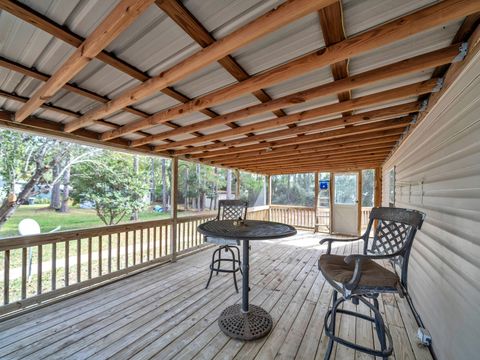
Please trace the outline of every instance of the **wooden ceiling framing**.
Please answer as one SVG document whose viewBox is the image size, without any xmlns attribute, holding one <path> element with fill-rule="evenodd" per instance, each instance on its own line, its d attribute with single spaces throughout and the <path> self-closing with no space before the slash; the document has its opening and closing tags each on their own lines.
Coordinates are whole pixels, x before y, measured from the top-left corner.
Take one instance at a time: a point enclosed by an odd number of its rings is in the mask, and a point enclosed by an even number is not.
<svg viewBox="0 0 480 360">
<path fill-rule="evenodd" d="M 43 82 L 30 98 L 0 89 L 0 96 L 23 104 L 15 113 L 0 111 L 0 125 L 99 144 L 140 152 L 182 157 L 209 164 L 268 174 L 338 170 L 349 170 L 380 166 L 415 120 L 424 116 L 421 102 L 441 87 L 441 78 L 450 64 L 458 59 L 461 46 L 479 25 L 480 0 L 444 0 L 358 34 L 346 37 L 341 0 L 290 0 L 219 39 L 215 38 L 199 20 L 178 0 L 122 0 L 85 39 L 17 1 L 0 0 L 0 8 L 76 48 L 70 56 L 53 74 L 49 75 L 0 56 L 0 67 Z M 151 6 L 157 6 L 203 49 L 154 76 L 150 76 L 106 50 L 107 46 Z M 325 47 L 256 74 L 249 74 L 231 54 L 238 49 L 286 25 L 314 12 L 318 13 Z M 349 59 L 452 21 L 465 18 L 450 46 L 353 75 L 349 75 Z M 73 83 L 71 79 L 95 58 L 142 82 L 111 99 Z M 217 61 L 237 82 L 194 98 L 189 98 L 172 87 L 179 81 Z M 326 66 L 330 66 L 333 82 L 274 98 L 264 89 Z M 79 113 L 49 102 L 60 88 L 97 102 L 98 106 L 84 113 Z M 371 92 L 367 95 L 352 97 L 352 91 L 435 68 L 431 79 Z M 135 108 L 135 104 L 159 91 L 181 104 L 154 113 L 148 113 Z M 246 95 L 254 95 L 260 103 L 220 114 L 210 108 Z M 39 108 L 62 114 L 71 119 L 63 124 L 31 116 Z M 336 95 L 338 101 L 296 112 L 288 109 L 313 100 L 319 100 Z M 134 115 L 134 119 L 124 125 L 115 124 L 107 118 L 120 111 Z M 178 119 L 195 112 L 200 112 L 210 118 L 183 125 L 176 123 Z M 152 135 L 148 130 L 160 124 L 171 128 Z M 254 115 L 267 116 L 266 120 L 241 123 Z M 101 133 L 86 129 L 98 124 L 107 129 Z M 131 133 L 136 135 L 135 140 L 127 140 Z"/>
</svg>

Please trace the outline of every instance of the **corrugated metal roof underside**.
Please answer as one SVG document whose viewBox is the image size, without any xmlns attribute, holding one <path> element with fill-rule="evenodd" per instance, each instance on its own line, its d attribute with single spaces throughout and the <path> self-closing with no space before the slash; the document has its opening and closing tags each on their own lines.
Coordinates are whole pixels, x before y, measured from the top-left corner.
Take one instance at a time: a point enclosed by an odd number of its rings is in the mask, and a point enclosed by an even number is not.
<svg viewBox="0 0 480 360">
<path fill-rule="evenodd" d="M 200 49 L 199 45 L 192 39 L 159 8 L 153 4 L 142 16 L 108 46 L 107 50 L 144 72 L 153 76 L 186 58 Z M 317 13 L 312 13 L 234 52 L 233 57 L 250 75 L 254 75 L 324 47 L 324 42 Z M 3 11 L 0 15 L 0 56 L 51 75 L 75 48 Z M 349 63 L 350 74 L 356 74 L 449 45 L 462 22 L 456 21 L 352 58 Z M 279 5 L 282 1 L 189 0 L 183 3 L 188 9 L 216 38 L 220 38 Z M 52 0 L 38 1 L 28 0 L 23 3 L 85 38 L 118 2 L 101 0 L 60 2 Z M 349 37 L 428 5 L 434 1 L 387 1 L 369 0 L 365 1 L 343 0 L 343 6 L 345 31 Z M 138 85 L 139 81 L 104 63 L 95 59 L 72 79 L 72 83 L 111 99 L 132 86 Z M 190 97 L 198 97 L 238 81 L 216 62 L 178 82 L 172 87 Z M 266 91 L 273 99 L 333 81 L 330 67 L 325 67 L 268 87 Z M 0 68 L 0 89 L 29 98 L 43 82 Z M 427 70 L 420 73 L 386 81 L 352 91 L 353 98 L 428 79 L 433 71 Z M 61 89 L 51 100 L 51 104 L 77 112 L 83 113 L 99 104 L 85 97 Z M 178 101 L 159 92 L 139 101 L 134 107 L 150 114 L 178 105 Z M 253 95 L 246 94 L 238 98 L 212 107 L 213 111 L 222 114 L 260 103 Z M 284 109 L 289 114 L 337 102 L 336 94 Z M 120 126 L 138 120 L 138 116 L 120 111 L 105 119 Z M 173 123 L 183 126 L 210 118 L 198 111 L 173 120 Z M 54 121 L 66 123 L 74 119 L 66 115 L 40 109 L 34 114 Z M 236 121 L 240 125 L 250 124 L 275 117 L 271 112 Z M 0 98 L 0 107 L 10 111 L 18 110 L 19 106 L 15 101 Z M 156 134 L 172 129 L 164 124 L 143 130 L 147 133 Z M 204 135 L 230 129 L 225 124 L 201 130 Z M 102 125 L 95 124 L 88 128 L 100 132 L 110 130 Z M 193 135 L 173 136 L 174 140 L 189 139 Z M 124 138 L 137 138 L 141 135 L 129 135 Z M 311 123 L 322 119 L 313 119 L 304 123 Z M 286 128 L 282 126 L 265 132 Z M 163 144 L 162 140 L 152 144 Z"/>
</svg>

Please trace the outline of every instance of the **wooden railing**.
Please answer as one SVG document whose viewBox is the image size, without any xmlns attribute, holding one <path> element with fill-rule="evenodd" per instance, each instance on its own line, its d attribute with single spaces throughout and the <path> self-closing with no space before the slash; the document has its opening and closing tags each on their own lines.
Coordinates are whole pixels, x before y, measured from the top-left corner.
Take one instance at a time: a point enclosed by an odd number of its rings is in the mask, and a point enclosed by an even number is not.
<svg viewBox="0 0 480 360">
<path fill-rule="evenodd" d="M 308 229 L 313 229 L 315 226 L 315 212 L 314 208 L 304 207 L 300 206 L 280 205 L 271 205 L 270 210 L 270 216 L 271 221 L 282 222 L 296 227 Z"/>
<path fill-rule="evenodd" d="M 11 312 L 77 292 L 88 287 L 97 286 L 169 261 L 178 256 L 190 253 L 205 246 L 202 235 L 196 231 L 198 225 L 215 217 L 216 213 L 210 212 L 197 215 L 177 218 L 175 222 L 171 219 L 140 222 L 28 236 L 0 239 L 0 290 L 3 306 L 0 306 L 0 316 Z M 257 207 L 248 209 L 248 219 L 268 220 L 268 207 Z M 172 239 L 172 226 L 176 226 L 176 239 Z"/>
</svg>

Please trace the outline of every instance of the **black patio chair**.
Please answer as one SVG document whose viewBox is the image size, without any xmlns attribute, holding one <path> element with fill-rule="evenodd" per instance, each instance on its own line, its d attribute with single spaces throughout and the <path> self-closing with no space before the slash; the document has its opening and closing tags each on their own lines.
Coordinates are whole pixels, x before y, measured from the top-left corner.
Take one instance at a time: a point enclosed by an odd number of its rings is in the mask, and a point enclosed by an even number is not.
<svg viewBox="0 0 480 360">
<path fill-rule="evenodd" d="M 372 208 L 367 229 L 362 236 L 352 239 L 340 239 L 328 238 L 320 240 L 320 244 L 328 243 L 327 253 L 320 257 L 318 266 L 325 278 L 333 287 L 332 308 L 326 313 L 324 321 L 325 333 L 330 339 L 324 359 L 329 359 L 335 342 L 362 352 L 387 359 L 393 350 L 392 338 L 389 331 L 386 327 L 379 310 L 378 296 L 382 293 L 399 293 L 401 297 L 407 294 L 407 276 L 409 256 L 416 231 L 421 228 L 425 217 L 424 213 L 414 210 L 395 208 Z M 337 313 L 358 317 L 373 322 L 375 326 L 381 349 L 377 350 L 358 345 L 335 335 L 335 325 Z M 363 254 L 354 254 L 346 256 L 331 255 L 331 246 L 333 242 L 349 242 L 363 239 Z M 375 315 L 371 317 L 352 311 L 339 309 L 340 304 L 350 299 L 356 306 L 362 301 Z M 374 261 L 388 259 L 392 262 L 394 271 L 390 271 Z M 372 240 L 369 235 L 375 221 L 378 221 Z M 397 265 L 401 271 L 399 276 L 396 270 Z M 338 298 L 338 292 L 342 293 L 342 297 Z"/>
<path fill-rule="evenodd" d="M 232 273 L 236 291 L 238 294 L 238 287 L 236 279 L 236 272 L 239 271 L 242 275 L 240 256 L 240 251 L 238 246 L 240 241 L 236 240 L 212 237 L 206 237 L 204 241 L 219 245 L 212 255 L 212 261 L 210 265 L 210 275 L 206 287 L 208 289 L 214 270 L 217 276 L 219 272 L 228 273 Z M 247 214 L 248 202 L 240 200 L 220 200 L 218 206 L 218 212 L 216 220 L 245 220 Z M 232 269 L 224 268 L 221 267 L 222 262 L 232 264 Z M 222 258 L 222 250 L 226 253 L 230 252 L 231 256 L 230 258 Z M 237 253 L 237 257 L 235 256 L 235 252 Z"/>
</svg>

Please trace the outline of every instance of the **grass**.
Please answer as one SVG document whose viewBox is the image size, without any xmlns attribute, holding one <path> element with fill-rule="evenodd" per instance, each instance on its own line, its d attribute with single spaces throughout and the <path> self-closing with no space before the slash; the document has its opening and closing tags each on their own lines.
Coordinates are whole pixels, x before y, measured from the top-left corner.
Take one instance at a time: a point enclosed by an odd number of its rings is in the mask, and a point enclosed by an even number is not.
<svg viewBox="0 0 480 360">
<path fill-rule="evenodd" d="M 95 227 L 105 225 L 98 217 L 93 209 L 82 209 L 78 207 L 71 207 L 69 213 L 61 213 L 48 209 L 47 205 L 24 205 L 19 207 L 14 214 L 0 230 L 0 239 L 5 237 L 18 236 L 18 225 L 20 221 L 26 218 L 31 218 L 39 223 L 42 233 L 50 231 L 61 225 L 61 231 L 66 230 Z M 139 213 L 139 220 L 143 221 L 168 218 L 170 214 L 160 214 L 149 209 Z"/>
</svg>

